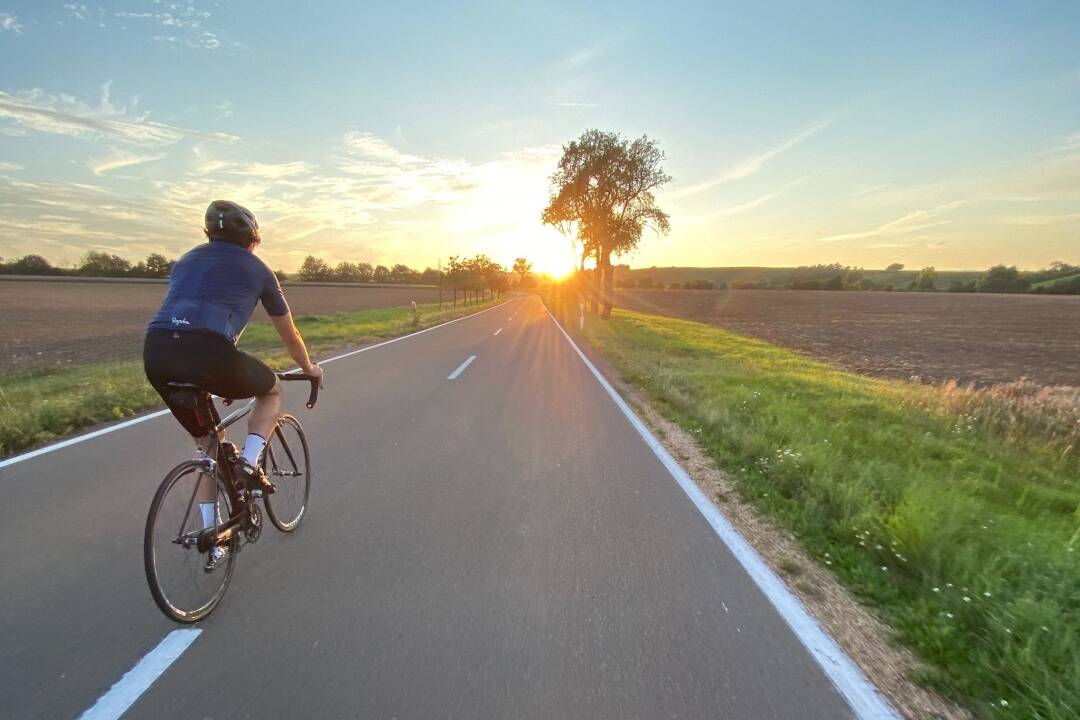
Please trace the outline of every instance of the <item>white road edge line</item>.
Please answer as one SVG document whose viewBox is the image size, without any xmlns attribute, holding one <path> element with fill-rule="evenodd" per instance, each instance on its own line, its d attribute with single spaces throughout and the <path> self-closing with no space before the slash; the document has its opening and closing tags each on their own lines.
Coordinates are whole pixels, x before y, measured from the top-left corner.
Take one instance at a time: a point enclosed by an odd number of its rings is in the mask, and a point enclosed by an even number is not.
<svg viewBox="0 0 1080 720">
<path fill-rule="evenodd" d="M 821 668 L 834 687 L 849 705 L 859 720 L 899 720 L 900 716 L 891 705 L 877 690 L 861 670 L 823 629 L 800 601 L 771 570 L 756 551 L 737 531 L 610 384 L 551 313 L 546 311 L 572 348 L 704 517 Z"/>
<path fill-rule="evenodd" d="M 4 460 L 0 460 L 0 469 L 49 453 L 108 434 L 160 417 L 171 414 L 168 409 L 156 411 L 113 425 L 47 445 Z M 320 364 L 332 362 L 411 338 L 460 321 L 478 316 L 502 306 L 504 302 L 500 304 L 475 313 L 458 318 L 406 335 L 394 338 L 319 361 Z M 293 372 L 299 368 L 293 368 Z"/>
<path fill-rule="evenodd" d="M 156 680 L 195 640 L 201 633 L 202 629 L 178 629 L 171 632 L 87 710 L 79 716 L 79 720 L 115 720 L 121 717 Z"/>
<path fill-rule="evenodd" d="M 499 328 L 492 334 L 495 336 L 497 336 L 502 332 L 503 328 Z"/>
<path fill-rule="evenodd" d="M 452 381 L 457 379 L 476 358 L 476 355 L 471 355 L 447 377 L 447 380 Z"/>
</svg>

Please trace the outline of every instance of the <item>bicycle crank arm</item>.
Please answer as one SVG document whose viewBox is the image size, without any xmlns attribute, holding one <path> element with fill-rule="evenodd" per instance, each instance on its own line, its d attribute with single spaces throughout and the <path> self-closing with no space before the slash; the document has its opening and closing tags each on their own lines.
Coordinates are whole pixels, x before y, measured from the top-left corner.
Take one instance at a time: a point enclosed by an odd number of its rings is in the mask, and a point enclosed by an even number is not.
<svg viewBox="0 0 1080 720">
<path fill-rule="evenodd" d="M 205 553 L 210 551 L 214 547 L 226 546 L 232 539 L 238 528 L 241 524 L 241 520 L 232 520 L 219 531 L 215 532 L 218 528 L 206 528 L 198 535 L 197 550 L 201 553 Z"/>
</svg>

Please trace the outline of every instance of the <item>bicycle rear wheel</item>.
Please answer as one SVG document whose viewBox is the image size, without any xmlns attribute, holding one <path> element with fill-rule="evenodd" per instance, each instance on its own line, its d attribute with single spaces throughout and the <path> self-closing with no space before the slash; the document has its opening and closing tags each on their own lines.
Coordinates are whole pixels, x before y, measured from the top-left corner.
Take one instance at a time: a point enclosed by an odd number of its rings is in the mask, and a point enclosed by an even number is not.
<svg viewBox="0 0 1080 720">
<path fill-rule="evenodd" d="M 310 457 L 305 434 L 298 420 L 290 415 L 283 415 L 279 420 L 267 444 L 262 461 L 263 468 L 271 482 L 275 484 L 276 492 L 263 498 L 270 520 L 281 532 L 292 532 L 298 526 L 306 511 L 310 490 Z"/>
<path fill-rule="evenodd" d="M 208 616 L 222 598 L 232 577 L 238 544 L 238 536 L 234 534 L 227 547 L 228 557 L 210 573 L 204 570 L 208 554 L 199 552 L 194 542 L 203 528 L 199 504 L 199 486 L 203 483 L 210 483 L 216 496 L 219 526 L 232 515 L 232 509 L 228 494 L 220 479 L 209 472 L 204 462 L 188 461 L 177 466 L 163 480 L 154 497 L 147 518 L 144 539 L 144 568 L 151 593 L 157 605 L 166 616 L 180 623 L 194 623 Z"/>
</svg>

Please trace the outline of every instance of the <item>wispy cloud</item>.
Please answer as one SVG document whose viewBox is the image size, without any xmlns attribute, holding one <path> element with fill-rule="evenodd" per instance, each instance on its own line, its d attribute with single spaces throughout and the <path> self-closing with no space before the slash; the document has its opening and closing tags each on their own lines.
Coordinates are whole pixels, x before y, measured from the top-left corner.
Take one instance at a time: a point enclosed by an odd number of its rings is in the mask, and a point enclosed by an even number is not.
<svg viewBox="0 0 1080 720">
<path fill-rule="evenodd" d="M 5 172 L 14 172 L 21 171 L 25 169 L 23 165 L 17 163 L 5 161 L 0 161 L 0 171 Z"/>
<path fill-rule="evenodd" d="M 563 58 L 556 63 L 557 68 L 563 70 L 573 70 L 581 68 L 587 65 L 608 51 L 612 45 L 611 39 L 604 39 L 590 46 L 578 49 Z"/>
<path fill-rule="evenodd" d="M 12 95 L 0 90 L 0 117 L 14 121 L 21 128 L 73 137 L 105 137 L 129 144 L 143 146 L 160 146 L 173 144 L 186 137 L 232 143 L 239 138 L 223 133 L 197 131 L 150 120 L 147 114 L 135 114 L 124 107 L 114 105 L 109 98 L 110 83 L 104 83 L 98 106 L 92 106 L 72 96 L 64 94 L 55 95 L 38 88 Z"/>
<path fill-rule="evenodd" d="M 751 211 L 762 206 L 806 181 L 803 178 L 787 184 L 774 191 L 764 194 L 744 202 L 714 210 L 697 217 L 697 222 L 707 222 L 725 219 Z"/>
<path fill-rule="evenodd" d="M 753 175 L 760 171 L 765 165 L 778 156 L 794 148 L 822 130 L 833 124 L 834 120 L 829 119 L 807 127 L 776 145 L 766 150 L 749 157 L 730 167 L 714 178 L 667 194 L 671 198 L 683 198 L 702 193 L 724 183 L 742 179 Z"/>
<path fill-rule="evenodd" d="M 207 27 L 207 23 L 212 16 L 210 12 L 200 8 L 194 0 L 188 0 L 186 4 L 174 3 L 157 3 L 159 8 L 152 11 L 117 11 L 110 14 L 100 6 L 90 7 L 83 3 L 65 3 L 63 8 L 69 21 L 93 24 L 103 28 L 119 26 L 120 30 L 153 28 L 147 39 L 157 42 L 203 50 L 216 50 L 225 46 L 218 31 Z M 231 43 L 228 47 L 243 47 L 236 43 Z"/>
<path fill-rule="evenodd" d="M 1080 221 L 1080 213 L 1060 213 L 1056 214 L 1032 215 L 1009 216 L 998 219 L 1003 224 L 1022 227 L 1028 227 L 1052 225 Z"/>
<path fill-rule="evenodd" d="M 0 13 L 0 31 L 12 32 L 20 35 L 25 27 L 19 22 L 17 17 L 7 13 Z"/>
<path fill-rule="evenodd" d="M 133 153 L 121 149 L 113 148 L 109 154 L 100 158 L 92 159 L 88 162 L 88 167 L 95 175 L 100 176 L 111 171 L 156 161 L 165 157 L 164 153 L 150 155 Z"/>
<path fill-rule="evenodd" d="M 888 187 L 888 184 L 883 183 L 870 186 L 860 187 L 849 194 L 849 198 L 856 199 L 877 193 Z"/>
<path fill-rule="evenodd" d="M 572 108 L 593 108 L 606 107 L 606 103 L 584 102 L 554 102 L 553 105 L 557 107 Z"/>
<path fill-rule="evenodd" d="M 927 209 L 914 210 L 900 217 L 870 229 L 856 232 L 825 236 L 816 239 L 819 243 L 832 243 L 870 238 L 875 237 L 901 235 L 916 232 L 947 224 L 952 221 L 940 217 L 946 213 L 964 205 L 964 201 L 955 201 Z"/>
</svg>

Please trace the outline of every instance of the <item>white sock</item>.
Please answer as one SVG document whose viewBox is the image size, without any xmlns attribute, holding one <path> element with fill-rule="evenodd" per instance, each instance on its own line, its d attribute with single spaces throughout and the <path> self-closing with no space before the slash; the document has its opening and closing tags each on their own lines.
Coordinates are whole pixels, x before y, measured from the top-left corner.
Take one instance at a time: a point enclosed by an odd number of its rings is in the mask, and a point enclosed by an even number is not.
<svg viewBox="0 0 1080 720">
<path fill-rule="evenodd" d="M 204 528 L 215 526 L 217 524 L 216 511 L 216 502 L 200 502 L 199 505 L 201 515 Z"/>
<path fill-rule="evenodd" d="M 257 434 L 252 433 L 247 435 L 243 449 L 242 456 L 247 463 L 252 466 L 257 465 L 262 452 L 266 444 L 266 440 L 261 436 Z"/>
</svg>

